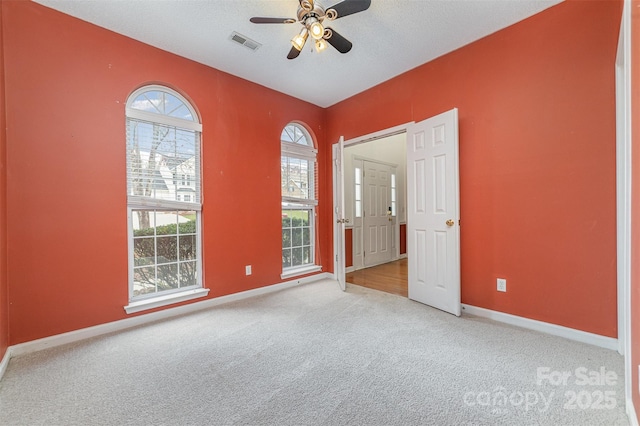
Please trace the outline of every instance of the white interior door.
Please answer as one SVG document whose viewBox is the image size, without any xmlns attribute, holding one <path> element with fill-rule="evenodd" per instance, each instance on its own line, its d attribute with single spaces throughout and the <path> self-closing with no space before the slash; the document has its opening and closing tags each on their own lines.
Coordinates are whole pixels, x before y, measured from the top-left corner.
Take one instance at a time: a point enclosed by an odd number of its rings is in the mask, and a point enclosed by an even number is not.
<svg viewBox="0 0 640 426">
<path fill-rule="evenodd" d="M 333 149 L 334 203 L 335 208 L 334 215 L 334 243 L 335 263 L 334 265 L 335 277 L 344 292 L 346 288 L 345 246 L 345 224 L 346 222 L 344 210 L 344 138 L 341 136 L 338 143 L 334 144 Z"/>
<path fill-rule="evenodd" d="M 392 228 L 394 223 L 391 214 L 391 182 L 392 166 L 369 161 L 363 161 L 364 179 L 364 201 L 365 207 L 363 212 L 364 266 L 372 266 L 392 261 L 393 256 L 392 249 Z"/>
<path fill-rule="evenodd" d="M 457 108 L 413 125 L 408 131 L 407 144 L 407 187 L 408 209 L 407 231 L 408 253 L 408 292 L 409 298 L 459 316 L 461 307 L 460 294 L 459 192 L 458 153 L 458 125 Z"/>
</svg>

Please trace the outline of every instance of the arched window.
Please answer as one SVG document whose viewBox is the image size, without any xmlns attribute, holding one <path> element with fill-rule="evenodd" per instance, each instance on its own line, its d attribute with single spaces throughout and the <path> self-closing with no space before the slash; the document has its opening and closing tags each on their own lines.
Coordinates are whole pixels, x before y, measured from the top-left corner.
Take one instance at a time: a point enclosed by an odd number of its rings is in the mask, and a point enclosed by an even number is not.
<svg viewBox="0 0 640 426">
<path fill-rule="evenodd" d="M 202 127 L 195 109 L 182 95 L 166 87 L 153 85 L 139 88 L 127 99 L 126 110 L 127 195 L 129 230 L 129 304 L 127 312 L 134 312 L 156 306 L 147 306 L 154 298 L 174 293 L 179 294 L 202 287 L 200 217 L 201 205 L 200 143 Z"/>
<path fill-rule="evenodd" d="M 315 192 L 316 158 L 317 151 L 312 138 L 308 131 L 301 125 L 296 123 L 289 123 L 283 130 L 281 134 L 281 184 L 282 206 L 282 259 L 283 277 L 309 272 L 315 268 L 315 231 L 316 227 L 315 212 L 317 201 Z"/>
</svg>

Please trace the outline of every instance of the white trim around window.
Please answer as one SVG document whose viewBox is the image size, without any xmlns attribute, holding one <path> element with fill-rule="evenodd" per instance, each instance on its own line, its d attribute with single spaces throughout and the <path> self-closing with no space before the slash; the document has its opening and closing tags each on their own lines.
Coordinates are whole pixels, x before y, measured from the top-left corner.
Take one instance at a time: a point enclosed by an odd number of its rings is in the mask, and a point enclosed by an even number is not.
<svg viewBox="0 0 640 426">
<path fill-rule="evenodd" d="M 282 279 L 319 271 L 321 267 L 315 264 L 316 256 L 317 235 L 316 224 L 316 209 L 317 203 L 315 183 L 317 170 L 317 150 L 314 145 L 314 141 L 309 132 L 300 124 L 291 122 L 283 130 L 281 136 L 281 168 L 282 238 Z"/>
<path fill-rule="evenodd" d="M 129 303 L 124 308 L 128 314 L 206 296 L 210 290 L 203 288 L 201 210 L 201 169 L 200 158 L 202 126 L 195 108 L 179 93 L 166 87 L 151 84 L 136 90 L 129 96 L 126 106 L 127 136 L 127 196 Z M 186 189 L 178 185 L 178 178 L 189 183 L 190 202 L 182 201 L 180 191 Z"/>
<path fill-rule="evenodd" d="M 169 294 L 154 297 L 154 298 L 147 299 L 129 303 L 128 305 L 124 307 L 127 314 L 130 314 L 178 303 L 204 297 L 206 297 L 210 290 L 206 288 L 195 288 L 197 289 L 192 289 Z"/>
</svg>

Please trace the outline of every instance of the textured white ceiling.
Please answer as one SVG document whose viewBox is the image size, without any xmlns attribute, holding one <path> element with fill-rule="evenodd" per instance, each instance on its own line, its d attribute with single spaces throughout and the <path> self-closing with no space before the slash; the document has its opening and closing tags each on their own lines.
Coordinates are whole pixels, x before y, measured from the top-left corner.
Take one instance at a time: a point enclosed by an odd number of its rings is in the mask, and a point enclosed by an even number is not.
<svg viewBox="0 0 640 426">
<path fill-rule="evenodd" d="M 285 58 L 291 47 L 290 40 L 301 28 L 299 23 L 260 25 L 249 23 L 251 16 L 282 17 L 296 17 L 298 0 L 35 0 L 41 4 L 157 47 L 323 107 L 329 106 L 424 63 L 528 17 L 560 2 L 556 0 L 375 0 L 367 11 L 344 17 L 331 23 L 331 27 L 353 43 L 353 50 L 342 55 L 330 46 L 321 53 L 314 52 L 309 42 L 296 60 Z M 229 40 L 233 30 L 262 44 L 256 52 Z M 340 0 L 315 0 L 327 8 Z"/>
</svg>

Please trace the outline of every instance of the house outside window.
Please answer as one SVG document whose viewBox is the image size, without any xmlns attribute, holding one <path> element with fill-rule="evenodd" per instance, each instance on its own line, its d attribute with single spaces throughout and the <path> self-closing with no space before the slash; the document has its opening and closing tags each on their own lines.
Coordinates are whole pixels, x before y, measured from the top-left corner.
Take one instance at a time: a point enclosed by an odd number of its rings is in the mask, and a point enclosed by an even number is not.
<svg viewBox="0 0 640 426">
<path fill-rule="evenodd" d="M 317 152 L 312 138 L 308 131 L 301 125 L 296 123 L 289 123 L 283 130 L 281 134 L 281 185 L 282 207 L 282 263 L 283 277 L 319 270 L 315 265 L 315 251 L 316 211 L 317 201 L 315 191 L 316 159 Z"/>
<path fill-rule="evenodd" d="M 191 291 L 202 288 L 201 241 L 201 200 L 200 143 L 202 127 L 195 109 L 187 100 L 178 93 L 166 87 L 153 85 L 138 89 L 128 99 L 126 109 L 127 196 L 129 232 L 129 307 L 146 300 Z M 188 190 L 190 195 L 180 195 Z"/>
</svg>

